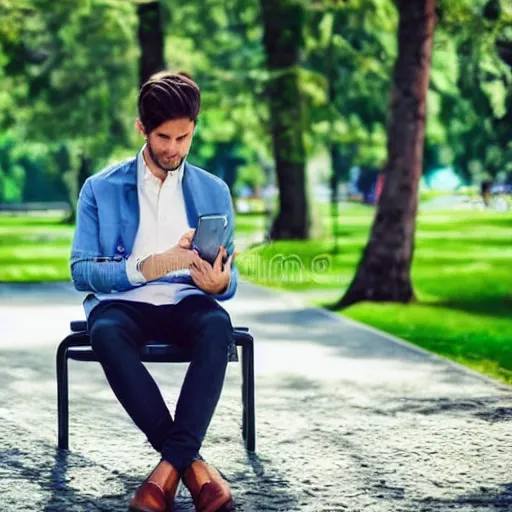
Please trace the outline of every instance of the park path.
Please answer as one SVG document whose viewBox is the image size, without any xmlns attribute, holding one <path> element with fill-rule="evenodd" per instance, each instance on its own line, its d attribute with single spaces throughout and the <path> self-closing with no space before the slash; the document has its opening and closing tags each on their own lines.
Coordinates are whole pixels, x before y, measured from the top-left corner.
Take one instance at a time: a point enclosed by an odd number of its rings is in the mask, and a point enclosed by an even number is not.
<svg viewBox="0 0 512 512">
<path fill-rule="evenodd" d="M 256 339 L 257 455 L 247 456 L 239 436 L 241 415 L 239 365 L 230 364 L 224 390 L 202 453 L 223 472 L 231 484 L 240 511 L 461 511 L 512 510 L 512 389 L 331 313 L 304 305 L 292 297 L 241 282 L 237 298 L 224 304 L 235 324 L 249 326 Z M 70 362 L 70 452 L 56 452 L 56 423 L 54 354 L 57 343 L 67 332 L 68 320 L 82 317 L 81 296 L 67 282 L 45 285 L 0 285 L 0 420 L 0 510 L 60 512 L 126 511 L 128 498 L 158 459 L 116 402 L 98 364 Z M 186 365 L 155 365 L 150 365 L 172 408 Z M 193 511 L 185 490 L 179 496 L 177 511 Z"/>
</svg>

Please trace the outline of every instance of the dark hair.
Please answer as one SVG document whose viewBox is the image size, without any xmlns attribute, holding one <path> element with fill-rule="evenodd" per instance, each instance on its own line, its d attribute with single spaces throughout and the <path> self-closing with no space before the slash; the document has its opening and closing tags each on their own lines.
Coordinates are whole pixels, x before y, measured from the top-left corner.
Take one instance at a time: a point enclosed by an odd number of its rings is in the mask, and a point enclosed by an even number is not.
<svg viewBox="0 0 512 512">
<path fill-rule="evenodd" d="M 200 108 L 200 88 L 186 73 L 177 73 L 161 72 L 152 76 L 142 87 L 139 92 L 138 105 L 139 117 L 147 135 L 165 121 L 182 118 L 188 118 L 196 123 Z"/>
</svg>

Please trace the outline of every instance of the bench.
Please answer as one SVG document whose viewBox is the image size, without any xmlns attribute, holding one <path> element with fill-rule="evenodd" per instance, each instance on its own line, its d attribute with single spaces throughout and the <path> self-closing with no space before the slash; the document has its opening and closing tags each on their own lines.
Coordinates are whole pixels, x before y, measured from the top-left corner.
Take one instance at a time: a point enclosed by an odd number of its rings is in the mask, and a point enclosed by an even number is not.
<svg viewBox="0 0 512 512">
<path fill-rule="evenodd" d="M 59 344 L 56 356 L 57 384 L 58 426 L 58 449 L 69 449 L 69 395 L 68 372 L 68 360 L 83 361 L 98 361 L 96 355 L 91 347 L 86 320 L 70 322 L 71 333 Z M 253 338 L 246 327 L 234 327 L 234 332 L 235 353 L 230 356 L 230 361 L 238 361 L 238 347 L 241 347 L 242 395 L 242 435 L 246 448 L 250 452 L 255 452 L 255 394 L 254 371 L 254 349 Z M 141 349 L 141 361 L 146 362 L 190 362 L 191 358 L 187 350 L 176 345 L 150 342 Z"/>
</svg>

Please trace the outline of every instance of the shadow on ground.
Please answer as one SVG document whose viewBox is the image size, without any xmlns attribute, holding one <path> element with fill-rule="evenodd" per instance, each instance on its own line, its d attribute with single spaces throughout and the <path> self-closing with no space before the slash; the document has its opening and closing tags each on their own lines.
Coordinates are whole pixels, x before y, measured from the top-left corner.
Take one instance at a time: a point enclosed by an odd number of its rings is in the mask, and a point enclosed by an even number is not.
<svg viewBox="0 0 512 512">
<path fill-rule="evenodd" d="M 483 484 L 480 488 L 480 492 L 458 497 L 452 500 L 446 500 L 426 499 L 422 500 L 425 505 L 443 507 L 442 510 L 455 508 L 466 505 L 473 507 L 484 507 L 487 511 L 504 510 L 512 510 L 512 483 L 502 484 L 501 491 L 497 492 L 486 488 Z"/>
</svg>

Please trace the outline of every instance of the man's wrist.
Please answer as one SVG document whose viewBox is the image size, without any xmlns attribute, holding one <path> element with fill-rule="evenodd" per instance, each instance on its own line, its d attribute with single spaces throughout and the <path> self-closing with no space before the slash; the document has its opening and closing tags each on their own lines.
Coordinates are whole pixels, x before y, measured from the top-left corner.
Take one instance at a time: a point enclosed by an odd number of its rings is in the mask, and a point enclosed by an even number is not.
<svg viewBox="0 0 512 512">
<path fill-rule="evenodd" d="M 146 283 L 147 281 L 144 275 L 137 266 L 138 259 L 132 255 L 126 259 L 126 271 L 128 280 L 132 286 L 139 286 Z"/>
<path fill-rule="evenodd" d="M 229 287 L 229 286 L 231 279 L 231 277 L 227 282 L 222 284 L 222 287 L 215 292 L 215 295 L 221 295 L 225 293 Z"/>
<path fill-rule="evenodd" d="M 142 264 L 145 260 L 148 257 L 146 256 L 147 257 L 137 258 L 136 262 L 135 267 L 137 271 L 142 273 L 142 267 L 141 269 Z"/>
</svg>

